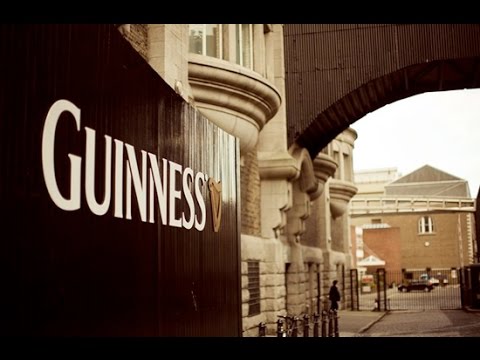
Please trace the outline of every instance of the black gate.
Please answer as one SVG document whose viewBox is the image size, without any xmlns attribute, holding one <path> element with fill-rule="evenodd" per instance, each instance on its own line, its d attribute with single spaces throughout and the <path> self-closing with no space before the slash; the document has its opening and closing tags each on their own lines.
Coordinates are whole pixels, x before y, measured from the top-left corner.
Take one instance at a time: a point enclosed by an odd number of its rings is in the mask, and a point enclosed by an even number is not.
<svg viewBox="0 0 480 360">
<path fill-rule="evenodd" d="M 351 295 L 351 310 L 359 310 L 359 299 L 360 301 L 359 295 L 358 270 L 356 269 L 351 269 L 350 272 L 350 281 L 351 287 L 350 285 Z"/>
<path fill-rule="evenodd" d="M 416 310 L 449 309 L 458 309 L 462 308 L 461 295 L 461 275 L 458 268 L 434 270 L 430 269 L 395 272 L 388 272 L 384 269 L 378 269 L 372 273 L 359 273 L 356 269 L 352 269 L 350 278 L 352 287 L 351 296 L 351 310 L 383 311 L 390 310 Z"/>
</svg>

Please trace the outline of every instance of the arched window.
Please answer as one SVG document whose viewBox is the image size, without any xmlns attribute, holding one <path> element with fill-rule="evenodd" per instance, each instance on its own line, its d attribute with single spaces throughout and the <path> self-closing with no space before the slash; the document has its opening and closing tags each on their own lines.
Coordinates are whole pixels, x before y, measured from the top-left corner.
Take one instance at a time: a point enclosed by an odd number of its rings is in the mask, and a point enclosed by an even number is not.
<svg viewBox="0 0 480 360">
<path fill-rule="evenodd" d="M 434 226 L 432 218 L 429 216 L 424 216 L 420 218 L 418 222 L 418 232 L 419 234 L 432 233 L 434 232 Z"/>
</svg>

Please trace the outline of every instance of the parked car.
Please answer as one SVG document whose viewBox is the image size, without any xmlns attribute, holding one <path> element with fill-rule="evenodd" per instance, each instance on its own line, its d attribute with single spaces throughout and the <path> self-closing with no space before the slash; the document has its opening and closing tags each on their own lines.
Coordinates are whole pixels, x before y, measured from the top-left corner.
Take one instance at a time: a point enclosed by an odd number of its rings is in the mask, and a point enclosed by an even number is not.
<svg viewBox="0 0 480 360">
<path fill-rule="evenodd" d="M 405 292 L 409 292 L 413 290 L 419 290 L 427 292 L 430 292 L 434 287 L 432 283 L 428 280 L 410 280 L 404 282 L 397 287 L 398 291 Z"/>
<path fill-rule="evenodd" d="M 428 281 L 434 286 L 438 286 L 440 283 L 440 281 L 436 278 L 425 273 L 426 274 L 422 274 L 419 276 L 419 280 Z"/>
<path fill-rule="evenodd" d="M 448 281 L 448 276 L 446 275 L 440 274 L 435 277 L 439 280 L 440 285 L 444 286 L 448 285 L 449 279 Z"/>
</svg>

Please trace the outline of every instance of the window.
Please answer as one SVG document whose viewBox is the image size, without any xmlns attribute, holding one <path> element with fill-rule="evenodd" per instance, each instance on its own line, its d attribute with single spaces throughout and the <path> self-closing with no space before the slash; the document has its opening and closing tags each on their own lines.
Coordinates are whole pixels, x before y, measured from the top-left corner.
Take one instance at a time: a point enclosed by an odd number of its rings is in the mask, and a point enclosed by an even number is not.
<svg viewBox="0 0 480 360">
<path fill-rule="evenodd" d="M 340 165 L 341 167 L 340 160 L 340 154 L 338 150 L 333 150 L 333 158 L 334 160 L 337 164 L 338 165 L 335 171 L 333 178 L 336 179 L 340 179 Z"/>
<path fill-rule="evenodd" d="M 345 153 L 343 154 L 344 158 L 344 162 L 343 160 L 344 166 L 344 172 L 345 176 L 344 180 L 348 181 L 352 181 L 353 180 L 353 176 L 352 172 L 353 166 L 351 161 L 351 157 L 349 154 Z"/>
<path fill-rule="evenodd" d="M 234 54 L 231 54 L 232 58 L 231 61 L 253 70 L 253 24 L 236 24 L 232 25 L 212 24 L 189 24 L 189 52 L 206 56 L 217 57 L 215 58 L 224 59 L 223 49 L 224 45 L 228 45 L 228 41 L 232 41 L 235 46 Z M 224 39 L 223 34 L 224 30 L 228 31 L 228 26 L 232 26 L 235 32 L 231 39 L 230 37 Z"/>
<path fill-rule="evenodd" d="M 431 217 L 429 216 L 424 216 L 420 218 L 418 222 L 418 233 L 423 234 L 428 233 L 432 233 L 434 232 L 433 221 Z"/>
<path fill-rule="evenodd" d="M 260 314 L 260 280 L 259 261 L 248 261 L 248 280 L 249 302 L 248 300 L 249 307 L 249 311 L 248 316 Z"/>
<path fill-rule="evenodd" d="M 222 58 L 222 24 L 189 24 L 189 51 L 192 53 L 220 58 Z"/>
<path fill-rule="evenodd" d="M 236 24 L 236 35 L 237 39 L 236 50 L 236 62 L 240 65 L 252 69 L 253 67 L 253 24 Z"/>
</svg>

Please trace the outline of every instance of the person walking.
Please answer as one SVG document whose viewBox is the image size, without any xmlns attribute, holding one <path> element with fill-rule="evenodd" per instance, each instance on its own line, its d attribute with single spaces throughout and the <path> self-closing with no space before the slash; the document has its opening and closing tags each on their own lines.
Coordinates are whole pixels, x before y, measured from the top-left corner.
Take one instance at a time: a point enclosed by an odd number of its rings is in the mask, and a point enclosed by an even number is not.
<svg viewBox="0 0 480 360">
<path fill-rule="evenodd" d="M 331 303 L 330 310 L 338 310 L 338 303 L 340 300 L 341 299 L 339 291 L 336 285 L 339 282 L 336 280 L 334 280 L 331 287 L 330 288 L 329 295 L 329 299 Z"/>
</svg>

